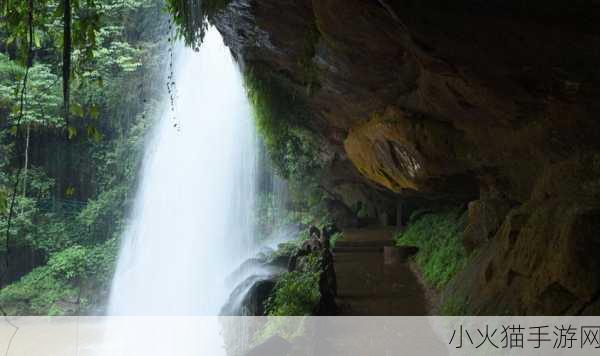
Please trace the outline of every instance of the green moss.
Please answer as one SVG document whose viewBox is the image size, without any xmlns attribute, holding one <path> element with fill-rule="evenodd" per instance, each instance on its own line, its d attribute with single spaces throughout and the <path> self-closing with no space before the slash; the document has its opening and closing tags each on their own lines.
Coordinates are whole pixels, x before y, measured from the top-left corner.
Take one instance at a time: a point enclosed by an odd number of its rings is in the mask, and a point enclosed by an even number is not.
<svg viewBox="0 0 600 356">
<path fill-rule="evenodd" d="M 299 250 L 301 246 L 301 240 L 297 239 L 279 244 L 277 250 L 273 251 L 267 258 L 271 261 L 277 258 L 283 256 L 291 256 L 295 254 Z"/>
<path fill-rule="evenodd" d="M 245 85 L 253 110 L 253 115 L 257 129 L 268 154 L 269 159 L 279 175 L 287 180 L 293 211 L 302 212 L 307 218 L 297 217 L 307 221 L 317 217 L 325 216 L 325 205 L 324 201 L 325 193 L 320 186 L 324 156 L 319 139 L 311 127 L 312 115 L 304 99 L 305 95 L 290 86 L 288 80 L 272 73 L 272 70 L 257 63 L 249 63 L 245 72 Z"/>
<path fill-rule="evenodd" d="M 284 177 L 289 178 L 290 175 L 309 174 L 320 165 L 315 153 L 318 152 L 316 140 L 305 127 L 312 117 L 298 93 L 288 87 L 280 80 L 259 66 L 255 66 L 250 70 L 246 70 L 244 77 L 247 94 L 252 106 L 254 119 L 260 135 L 275 166 Z"/>
<path fill-rule="evenodd" d="M 307 88 L 308 95 L 312 94 L 316 90 L 320 87 L 319 80 L 319 74 L 318 69 L 313 60 L 316 53 L 316 47 L 321 37 L 321 35 L 316 25 L 313 25 L 305 34 L 304 40 L 303 53 L 302 57 L 298 61 L 298 65 L 300 66 Z"/>
<path fill-rule="evenodd" d="M 446 209 L 441 211 L 419 214 L 415 221 L 411 221 L 406 230 L 397 236 L 397 244 L 415 246 L 419 247 L 419 252 L 416 257 L 416 262 L 423 272 L 424 278 L 432 287 L 441 288 L 460 270 L 465 266 L 467 255 L 462 244 L 464 229 L 466 225 L 466 215 L 460 209 Z"/>
</svg>

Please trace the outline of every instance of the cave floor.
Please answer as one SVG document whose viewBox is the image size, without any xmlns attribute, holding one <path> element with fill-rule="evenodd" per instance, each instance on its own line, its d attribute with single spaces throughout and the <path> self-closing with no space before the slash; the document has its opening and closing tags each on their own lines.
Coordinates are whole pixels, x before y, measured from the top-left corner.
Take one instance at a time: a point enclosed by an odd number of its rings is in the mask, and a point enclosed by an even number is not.
<svg viewBox="0 0 600 356">
<path fill-rule="evenodd" d="M 401 260 L 389 265 L 384 264 L 383 246 L 393 246 L 393 237 L 395 232 L 394 228 L 368 227 L 366 228 L 345 230 L 343 240 L 338 241 L 334 249 L 334 265 L 336 273 L 338 294 L 336 301 L 341 315 L 428 315 L 428 304 L 425 291 L 406 260 Z"/>
</svg>

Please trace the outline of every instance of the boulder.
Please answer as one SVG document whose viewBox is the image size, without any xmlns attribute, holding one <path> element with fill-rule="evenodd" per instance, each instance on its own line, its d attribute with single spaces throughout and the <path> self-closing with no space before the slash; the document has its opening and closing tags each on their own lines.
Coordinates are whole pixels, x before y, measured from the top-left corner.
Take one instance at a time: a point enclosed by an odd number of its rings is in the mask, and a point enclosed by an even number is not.
<svg viewBox="0 0 600 356">
<path fill-rule="evenodd" d="M 274 277 L 258 276 L 251 276 L 235 288 L 228 300 L 221 310 L 220 315 L 227 316 L 265 316 L 265 302 L 269 297 L 275 286 L 276 282 Z"/>
<path fill-rule="evenodd" d="M 337 281 L 334 266 L 333 256 L 329 249 L 323 249 L 321 256 L 321 273 L 319 277 L 319 284 L 320 298 L 319 303 L 314 311 L 314 315 L 321 316 L 332 316 L 337 314 L 337 307 L 335 299 L 337 295 Z"/>
<path fill-rule="evenodd" d="M 600 189 L 600 165 L 596 155 L 577 156 L 549 167 L 538 181 L 530 201 L 509 211 L 494 237 L 482 246 L 469 265 L 457 276 L 444 293 L 445 303 L 460 300 L 468 314 L 485 314 L 570 315 L 594 312 L 599 304 L 600 285 L 600 204 L 597 199 Z M 573 186 L 565 187 L 558 181 L 569 182 Z"/>
<path fill-rule="evenodd" d="M 360 221 L 354 212 L 350 208 L 340 201 L 331 199 L 326 200 L 327 211 L 328 210 L 336 224 L 339 229 L 351 228 L 360 227 Z"/>
<path fill-rule="evenodd" d="M 468 205 L 468 223 L 464 232 L 463 239 L 463 243 L 467 251 L 470 252 L 485 243 L 494 236 L 510 209 L 510 204 L 504 200 L 496 199 L 479 199 L 481 200 L 471 201 Z"/>
</svg>

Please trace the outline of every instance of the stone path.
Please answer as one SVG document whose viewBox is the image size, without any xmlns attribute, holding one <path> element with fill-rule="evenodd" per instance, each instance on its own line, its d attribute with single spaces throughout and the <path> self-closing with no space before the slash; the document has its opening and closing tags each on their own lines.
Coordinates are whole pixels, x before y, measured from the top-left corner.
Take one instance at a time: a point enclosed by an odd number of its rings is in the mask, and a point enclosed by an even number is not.
<svg viewBox="0 0 600 356">
<path fill-rule="evenodd" d="M 405 260 L 389 265 L 384 264 L 383 250 L 384 246 L 393 246 L 394 229 L 389 228 L 363 228 L 344 231 L 344 238 L 336 243 L 334 250 L 334 264 L 336 273 L 338 294 L 337 301 L 340 315 L 427 315 L 427 300 L 423 288 Z"/>
</svg>

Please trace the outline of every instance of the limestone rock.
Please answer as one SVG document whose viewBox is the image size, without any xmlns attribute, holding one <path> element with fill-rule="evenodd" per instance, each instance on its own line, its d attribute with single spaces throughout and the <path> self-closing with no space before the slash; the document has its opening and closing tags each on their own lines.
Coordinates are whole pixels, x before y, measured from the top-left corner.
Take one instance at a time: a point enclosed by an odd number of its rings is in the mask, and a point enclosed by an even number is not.
<svg viewBox="0 0 600 356">
<path fill-rule="evenodd" d="M 238 316 L 242 315 L 253 316 L 265 316 L 265 302 L 269 297 L 275 286 L 275 277 L 263 276 L 250 276 L 239 285 L 235 289 L 222 309 L 219 315 L 230 316 Z"/>
<path fill-rule="evenodd" d="M 599 166 L 595 167 L 589 163 L 596 161 L 595 155 L 586 155 L 582 157 L 576 157 L 554 165 L 544 172 L 535 189 L 531 201 L 511 210 L 494 237 L 463 272 L 458 275 L 445 293 L 445 301 L 458 300 L 465 305 L 467 312 L 478 314 L 534 314 L 551 315 L 591 313 L 600 293 L 600 205 L 596 198 L 598 191 Z M 552 194 L 546 194 L 549 187 L 553 187 L 557 179 L 567 181 L 580 189 L 552 189 Z"/>
<path fill-rule="evenodd" d="M 510 209 L 510 205 L 505 201 L 498 199 L 483 200 L 479 200 L 473 201 L 468 204 L 468 224 L 464 232 L 464 245 L 467 251 L 471 251 L 485 243 L 494 236 L 504 219 Z"/>
</svg>

